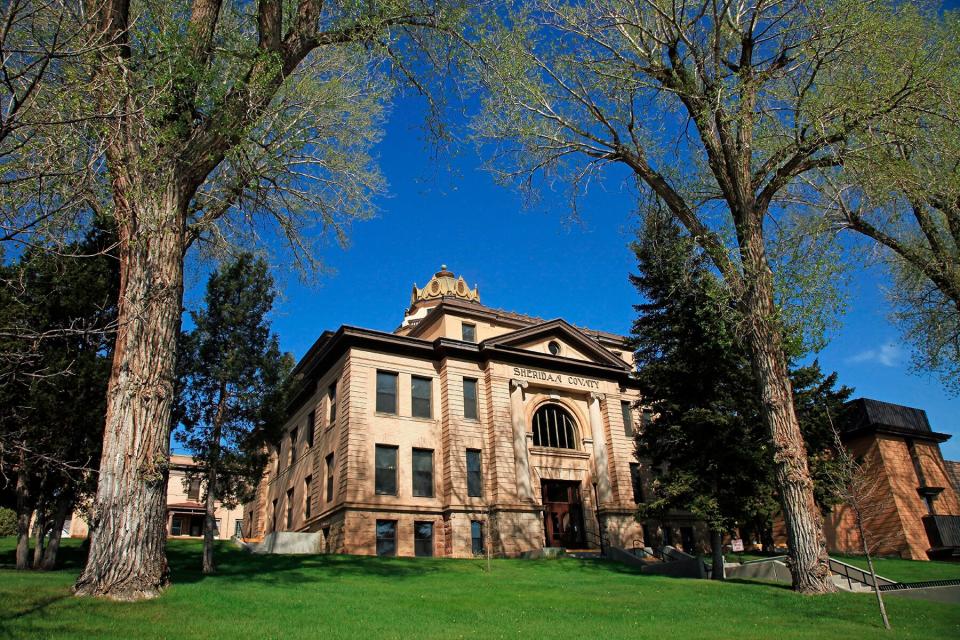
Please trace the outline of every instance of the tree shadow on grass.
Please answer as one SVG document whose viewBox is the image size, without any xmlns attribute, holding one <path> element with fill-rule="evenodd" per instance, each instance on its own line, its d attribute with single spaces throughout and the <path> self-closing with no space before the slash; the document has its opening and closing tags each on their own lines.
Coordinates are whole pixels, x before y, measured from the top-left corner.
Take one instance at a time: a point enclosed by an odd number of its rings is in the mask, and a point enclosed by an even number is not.
<svg viewBox="0 0 960 640">
<path fill-rule="evenodd" d="M 728 578 L 723 582 L 753 587 L 758 587 L 771 588 L 781 590 L 792 591 L 792 585 L 782 582 L 763 580 L 758 580 L 739 578 Z"/>
<path fill-rule="evenodd" d="M 425 576 L 440 571 L 439 560 L 317 554 L 289 555 L 253 554 L 232 548 L 229 543 L 220 543 L 214 554 L 218 572 L 212 576 L 202 574 L 202 546 L 192 544 L 169 545 L 167 554 L 173 583 L 192 583 L 207 579 L 237 579 L 249 582 L 281 584 L 300 584 L 354 576 L 387 578 L 393 580 Z"/>
<path fill-rule="evenodd" d="M 70 592 L 42 598 L 30 603 L 24 608 L 0 615 L 0 638 L 12 638 L 21 637 L 17 631 L 16 633 L 9 627 L 9 623 L 28 617 L 36 617 L 45 618 L 50 615 L 56 615 L 46 611 L 48 607 L 62 601 L 72 597 Z"/>
</svg>

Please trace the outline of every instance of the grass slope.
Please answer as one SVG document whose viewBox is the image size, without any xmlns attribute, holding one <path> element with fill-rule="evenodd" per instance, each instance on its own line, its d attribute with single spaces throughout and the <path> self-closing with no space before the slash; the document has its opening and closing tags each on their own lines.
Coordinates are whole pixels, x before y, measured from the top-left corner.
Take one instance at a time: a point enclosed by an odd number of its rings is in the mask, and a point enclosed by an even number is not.
<svg viewBox="0 0 960 640">
<path fill-rule="evenodd" d="M 8 569 L 13 560 L 13 539 L 0 539 L 0 638 L 410 638 L 537 638 L 774 638 L 960 638 L 960 607 L 922 601 L 888 598 L 894 633 L 884 633 L 878 622 L 873 596 L 842 593 L 823 597 L 803 597 L 779 586 L 745 583 L 718 583 L 640 575 L 614 563 L 568 559 L 549 561 L 494 560 L 489 574 L 483 561 L 430 559 L 387 559 L 341 556 L 251 556 L 222 545 L 218 551 L 220 573 L 208 578 L 200 574 L 200 544 L 171 541 L 169 551 L 174 585 L 158 600 L 138 603 L 117 603 L 73 598 L 69 589 L 79 570 L 81 558 L 76 541 L 66 541 L 64 570 L 48 573 L 18 572 Z"/>
</svg>

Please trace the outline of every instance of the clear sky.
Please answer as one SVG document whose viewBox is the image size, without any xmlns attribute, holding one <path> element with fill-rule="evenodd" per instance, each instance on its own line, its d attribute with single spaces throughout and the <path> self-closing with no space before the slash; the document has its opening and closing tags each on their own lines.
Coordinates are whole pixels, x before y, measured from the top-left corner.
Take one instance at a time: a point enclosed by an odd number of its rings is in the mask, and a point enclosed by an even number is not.
<svg viewBox="0 0 960 640">
<path fill-rule="evenodd" d="M 315 286 L 303 286 L 281 266 L 277 270 L 283 292 L 272 323 L 284 349 L 300 358 L 322 331 L 345 324 L 390 331 L 400 324 L 414 282 L 422 287 L 442 263 L 480 289 L 483 304 L 551 319 L 561 317 L 577 325 L 619 333 L 628 333 L 639 297 L 626 278 L 636 268 L 628 247 L 638 225 L 629 193 L 614 176 L 582 199 L 579 220 L 572 221 L 565 194 L 546 192 L 537 207 L 526 207 L 518 193 L 499 186 L 480 167 L 480 159 L 471 147 L 462 148 L 458 158 L 431 161 L 416 128 L 423 114 L 415 100 L 404 100 L 395 105 L 385 138 L 377 148 L 381 168 L 390 184 L 388 197 L 379 199 L 379 216 L 351 226 L 349 249 L 329 246 L 322 257 L 333 272 L 322 276 Z M 855 388 L 855 397 L 864 396 L 926 409 L 934 429 L 956 435 L 941 448 L 946 458 L 960 460 L 960 399 L 948 396 L 936 379 L 908 372 L 909 350 L 888 318 L 883 292 L 886 280 L 881 270 L 858 273 L 843 323 L 819 358 L 825 371 L 839 371 L 841 382 Z"/>
</svg>

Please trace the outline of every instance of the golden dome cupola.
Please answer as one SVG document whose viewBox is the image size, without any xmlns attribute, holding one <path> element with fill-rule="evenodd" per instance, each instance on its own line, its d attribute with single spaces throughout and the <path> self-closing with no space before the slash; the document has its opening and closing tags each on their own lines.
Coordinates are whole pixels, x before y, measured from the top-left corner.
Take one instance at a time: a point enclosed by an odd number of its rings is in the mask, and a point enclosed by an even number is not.
<svg viewBox="0 0 960 640">
<path fill-rule="evenodd" d="M 477 285 L 471 290 L 462 276 L 456 277 L 453 272 L 447 270 L 446 265 L 442 265 L 441 270 L 437 272 L 423 288 L 419 288 L 414 284 L 411 297 L 411 308 L 415 306 L 420 302 L 447 297 L 452 297 L 472 302 L 480 303 L 479 289 Z"/>
<path fill-rule="evenodd" d="M 462 276 L 458 277 L 452 272 L 447 269 L 446 265 L 442 265 L 440 271 L 434 274 L 424 287 L 420 288 L 414 283 L 411 296 L 410 306 L 398 331 L 402 331 L 418 323 L 429 311 L 445 298 L 451 298 L 480 304 L 479 287 L 470 288 L 465 281 Z"/>
</svg>

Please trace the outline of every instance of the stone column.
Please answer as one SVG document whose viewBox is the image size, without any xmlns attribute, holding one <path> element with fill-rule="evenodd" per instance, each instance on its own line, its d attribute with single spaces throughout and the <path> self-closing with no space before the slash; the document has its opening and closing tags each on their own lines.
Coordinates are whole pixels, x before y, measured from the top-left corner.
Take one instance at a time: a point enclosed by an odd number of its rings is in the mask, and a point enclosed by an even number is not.
<svg viewBox="0 0 960 640">
<path fill-rule="evenodd" d="M 604 398 L 604 394 L 590 393 L 589 416 L 592 437 L 595 477 L 600 505 L 611 502 L 613 498 L 611 488 L 603 422 L 600 403 Z"/>
<path fill-rule="evenodd" d="M 512 422 L 514 455 L 516 475 L 517 493 L 520 502 L 534 502 L 534 497 L 531 481 L 531 477 L 527 444 L 525 414 L 523 404 L 523 389 L 527 387 L 527 382 L 511 378 L 510 383 L 511 416 Z"/>
</svg>

